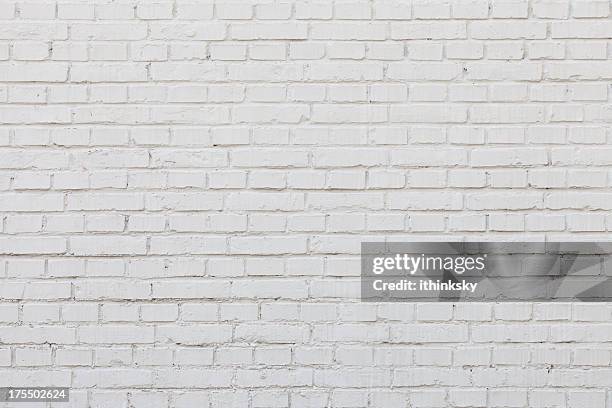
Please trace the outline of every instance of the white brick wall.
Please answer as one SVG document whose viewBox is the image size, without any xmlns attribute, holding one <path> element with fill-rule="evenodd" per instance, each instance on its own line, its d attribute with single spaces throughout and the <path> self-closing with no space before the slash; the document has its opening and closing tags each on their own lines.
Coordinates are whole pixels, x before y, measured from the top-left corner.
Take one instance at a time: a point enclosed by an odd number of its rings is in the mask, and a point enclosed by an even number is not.
<svg viewBox="0 0 612 408">
<path fill-rule="evenodd" d="M 612 14 L 609 0 L 292 1 L 226 2 L 145 0 L 0 2 L 0 385 L 71 386 L 71 407 L 153 408 L 390 407 L 612 407 L 612 308 L 605 304 L 359 304 L 359 243 L 364 240 L 479 239 L 603 239 L 612 231 L 612 111 L 608 92 L 612 75 Z"/>
</svg>

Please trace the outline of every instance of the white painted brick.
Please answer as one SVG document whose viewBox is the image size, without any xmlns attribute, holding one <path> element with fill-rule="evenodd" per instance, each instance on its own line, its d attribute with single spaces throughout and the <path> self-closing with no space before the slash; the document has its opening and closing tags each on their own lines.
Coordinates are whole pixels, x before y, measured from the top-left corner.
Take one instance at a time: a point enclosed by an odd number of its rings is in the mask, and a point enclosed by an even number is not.
<svg viewBox="0 0 612 408">
<path fill-rule="evenodd" d="M 45 366 L 50 366 L 52 362 L 52 352 L 50 348 L 17 348 L 15 351 L 15 364 L 18 366 L 30 367 Z"/>
<path fill-rule="evenodd" d="M 479 22 L 481 21 L 472 23 L 472 38 L 477 39 L 542 39 L 546 38 L 546 24 L 542 22 L 509 21 Z M 520 3 L 521 10 L 526 3 Z"/>
<path fill-rule="evenodd" d="M 605 17 L 609 16 L 610 10 L 610 6 L 608 2 L 600 1 L 576 1 L 572 6 L 572 16 L 576 18 L 601 17 Z"/>
<path fill-rule="evenodd" d="M 287 55 L 287 46 L 283 43 L 278 44 L 255 44 L 249 47 L 249 55 L 251 59 L 256 60 L 285 60 Z"/>
<path fill-rule="evenodd" d="M 179 2 L 177 5 L 177 18 L 181 19 L 190 20 L 205 20 L 213 18 L 213 2 L 208 3 L 186 2 Z"/>
<path fill-rule="evenodd" d="M 609 365 L 610 359 L 610 350 L 600 349 L 576 349 L 573 354 L 573 365 L 594 366 L 604 366 Z"/>
<path fill-rule="evenodd" d="M 420 42 L 412 42 L 407 46 L 408 52 L 408 57 L 413 60 L 442 60 L 443 51 L 443 47 L 442 43 Z"/>
<path fill-rule="evenodd" d="M 427 2 L 418 1 L 413 4 L 413 17 L 417 19 L 443 19 L 450 18 L 450 4 L 441 1 Z"/>
<path fill-rule="evenodd" d="M 381 408 L 387 406 L 392 406 L 404 404 L 408 401 L 409 397 L 408 393 L 403 392 L 383 391 L 374 391 L 371 395 L 372 406 Z"/>
<path fill-rule="evenodd" d="M 490 404 L 500 406 L 518 407 L 523 406 L 527 403 L 527 391 L 523 390 L 516 390 L 512 389 L 506 390 L 500 389 L 498 390 L 489 390 L 488 400 Z"/>
<path fill-rule="evenodd" d="M 132 5 L 128 4 L 95 4 L 95 13 L 98 18 L 104 20 L 117 20 L 130 19 L 134 18 L 135 12 L 136 7 Z"/>
<path fill-rule="evenodd" d="M 409 225 L 411 231 L 420 232 L 431 232 L 444 231 L 446 223 L 444 216 L 440 215 L 430 214 L 432 215 L 422 214 L 409 216 Z"/>
<path fill-rule="evenodd" d="M 130 50 L 132 57 L 136 61 L 163 61 L 167 59 L 167 47 L 165 44 L 145 43 L 135 43 L 131 45 Z M 152 96 L 146 99 L 155 100 L 155 97 Z"/>
<path fill-rule="evenodd" d="M 51 51 L 51 59 L 58 61 L 87 61 L 87 44 L 84 42 L 59 42 L 55 41 L 53 44 L 53 48 Z"/>
<path fill-rule="evenodd" d="M 229 303 L 220 305 L 220 309 L 219 314 L 221 320 L 232 320 L 247 321 L 257 319 L 258 315 L 258 308 L 256 304 Z"/>
<path fill-rule="evenodd" d="M 411 5 L 398 1 L 388 0 L 383 0 L 374 2 L 373 6 L 374 16 L 375 19 L 386 20 L 391 19 L 408 20 L 412 17 L 412 12 Z"/>
<path fill-rule="evenodd" d="M 172 18 L 172 3 L 149 3 L 147 4 L 139 4 L 136 8 L 136 17 L 142 19 L 147 20 L 151 20 L 168 19 Z"/>
<path fill-rule="evenodd" d="M 0 9 L 0 15 L 1 15 L 3 19 L 13 19 L 15 16 L 15 4 L 13 3 L 5 2 L 7 3 L 3 3 Z"/>
<path fill-rule="evenodd" d="M 449 393 L 449 398 L 451 402 L 454 406 L 483 406 L 486 404 L 487 394 L 485 390 L 473 389 L 452 389 Z"/>
<path fill-rule="evenodd" d="M 134 352 L 134 362 L 141 366 L 148 366 L 167 365 L 172 363 L 173 353 L 172 349 L 166 348 L 137 348 Z"/>
<path fill-rule="evenodd" d="M 12 322 L 18 322 L 18 314 L 19 312 L 17 304 L 0 304 L 0 321 L 7 323 Z M 10 356 L 9 359 L 10 361 Z"/>
<path fill-rule="evenodd" d="M 67 304 L 63 305 L 62 310 L 62 317 L 64 321 L 69 322 L 83 322 L 92 321 L 94 322 L 98 320 L 98 308 L 97 304 L 89 303 L 76 303 L 72 304 Z"/>
<path fill-rule="evenodd" d="M 248 348 L 219 348 L 216 352 L 216 360 L 218 364 L 225 365 L 237 365 L 241 364 L 250 363 L 253 361 L 253 353 L 252 349 Z"/>
<path fill-rule="evenodd" d="M 414 355 L 416 365 L 427 366 L 450 366 L 452 359 L 452 351 L 449 349 L 436 349 L 423 348 L 415 350 Z"/>
<path fill-rule="evenodd" d="M 291 59 L 300 60 L 312 60 L 321 59 L 325 53 L 325 45 L 317 43 L 301 43 L 298 42 L 290 44 L 289 55 Z"/>
<path fill-rule="evenodd" d="M 56 351 L 55 358 L 56 364 L 63 366 L 90 366 L 92 363 L 92 352 L 89 350 L 67 349 L 60 349 Z"/>
<path fill-rule="evenodd" d="M 456 215 L 458 216 L 451 215 L 448 220 L 449 226 L 449 230 L 454 231 L 485 231 L 487 227 L 487 220 L 485 216 L 475 215 L 462 215 L 464 216 Z"/>
<path fill-rule="evenodd" d="M 530 59 L 563 59 L 565 55 L 565 44 L 561 42 L 532 42 L 528 47 L 528 54 Z"/>
<path fill-rule="evenodd" d="M 141 306 L 140 311 L 140 316 L 143 321 L 175 321 L 178 316 L 178 308 L 176 305 L 156 304 L 152 304 L 150 305 L 145 305 Z"/>
<path fill-rule="evenodd" d="M 571 352 L 569 349 L 549 347 L 547 346 L 545 347 L 539 348 L 532 350 L 532 354 L 531 359 L 532 363 L 537 364 L 549 364 L 568 365 L 570 364 Z"/>
<path fill-rule="evenodd" d="M 56 6 L 52 3 L 48 4 L 32 2 L 33 3 L 29 3 L 19 3 L 19 16 L 24 19 L 35 19 L 37 20 L 54 19 L 56 14 Z"/>
<path fill-rule="evenodd" d="M 12 216 L 7 216 L 5 223 L 5 233 L 16 233 L 39 232 L 42 230 L 42 224 L 43 220 L 41 216 L 35 215 L 16 215 Z"/>
<path fill-rule="evenodd" d="M 444 391 L 434 390 L 420 390 L 420 389 L 410 394 L 410 400 L 412 405 L 420 408 L 429 407 L 433 408 L 438 407 L 444 407 L 446 404 L 446 394 Z"/>
<path fill-rule="evenodd" d="M 556 390 L 549 390 L 544 389 L 540 390 L 533 390 L 529 392 L 529 400 L 531 404 L 535 407 L 566 407 L 566 398 L 564 393 L 560 393 Z"/>
<path fill-rule="evenodd" d="M 529 349 L 524 348 L 510 347 L 501 347 L 493 350 L 493 356 L 492 360 L 494 364 L 501 365 L 522 365 L 528 363 L 530 357 L 530 353 Z"/>
<path fill-rule="evenodd" d="M 64 19 L 71 20 L 94 20 L 94 5 L 82 4 L 58 4 L 57 8 L 58 18 L 64 20 Z"/>
<path fill-rule="evenodd" d="M 593 307 L 596 305 L 575 305 L 573 309 L 573 316 L 574 320 L 579 321 L 605 321 L 609 318 L 610 314 L 609 308 L 603 307 Z"/>
<path fill-rule="evenodd" d="M 602 406 L 605 404 L 606 396 L 605 392 L 599 391 L 569 391 L 568 394 L 568 407 L 572 408 L 576 407 L 593 406 Z"/>
<path fill-rule="evenodd" d="M 570 2 L 565 0 L 544 0 L 533 3 L 532 8 L 532 12 L 536 17 L 541 18 L 546 18 L 565 19 L 568 17 L 569 13 Z"/>
<path fill-rule="evenodd" d="M 528 14 L 528 8 L 529 6 L 527 1 L 520 1 L 512 0 L 508 1 L 504 0 L 493 3 L 491 9 L 491 17 L 496 18 L 526 18 Z"/>
<path fill-rule="evenodd" d="M 124 392 L 98 391 L 94 392 L 96 393 L 92 393 L 91 399 L 92 405 L 101 408 L 107 408 L 112 406 L 123 407 L 127 406 L 127 394 Z"/>
<path fill-rule="evenodd" d="M 23 313 L 22 317 L 23 321 L 28 322 L 32 322 L 51 323 L 59 321 L 60 308 L 56 305 L 38 304 L 28 304 L 23 306 L 22 314 Z"/>
<path fill-rule="evenodd" d="M 12 56 L 14 60 L 26 60 L 24 61 L 42 60 L 47 59 L 49 55 L 49 45 L 44 42 L 33 42 L 17 42 L 13 43 L 12 52 Z"/>
<path fill-rule="evenodd" d="M 102 316 L 102 320 L 108 322 L 122 322 L 137 321 L 139 318 L 139 310 L 137 305 L 129 304 L 104 304 L 101 308 Z"/>
<path fill-rule="evenodd" d="M 359 250 L 362 241 L 442 240 L 523 239 L 601 240 L 612 229 L 611 204 L 609 79 L 610 3 L 602 0 L 563 0 L 351 1 L 293 0 L 252 2 L 138 1 L 123 3 L 50 2 L 0 3 L 0 163 L 1 217 L 0 312 L 0 382 L 9 385 L 73 385 L 72 407 L 388 407 L 392 406 L 591 407 L 609 404 L 610 324 L 612 309 L 604 304 L 558 303 L 359 303 Z"/>
</svg>

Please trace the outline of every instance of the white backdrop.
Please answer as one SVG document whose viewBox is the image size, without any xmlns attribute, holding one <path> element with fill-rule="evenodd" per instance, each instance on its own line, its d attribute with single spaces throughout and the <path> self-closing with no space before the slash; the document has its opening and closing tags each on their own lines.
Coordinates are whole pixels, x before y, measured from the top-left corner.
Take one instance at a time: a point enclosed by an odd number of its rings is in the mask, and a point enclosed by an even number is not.
<svg viewBox="0 0 612 408">
<path fill-rule="evenodd" d="M 56 406 L 121 408 L 270 407 L 610 407 L 612 316 L 607 304 L 367 304 L 358 302 L 360 241 L 437 239 L 512 240 L 597 240 L 607 238 L 612 225 L 610 102 L 612 20 L 609 1 L 437 1 L 420 3 L 380 1 L 244 2 L 52 2 L 0 3 L 0 255 L 0 384 L 72 386 L 71 403 Z"/>
</svg>

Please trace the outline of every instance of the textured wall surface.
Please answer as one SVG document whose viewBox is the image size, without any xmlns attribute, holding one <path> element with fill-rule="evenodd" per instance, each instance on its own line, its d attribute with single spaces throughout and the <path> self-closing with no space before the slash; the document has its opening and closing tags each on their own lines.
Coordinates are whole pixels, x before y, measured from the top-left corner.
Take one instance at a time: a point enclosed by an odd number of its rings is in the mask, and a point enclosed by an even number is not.
<svg viewBox="0 0 612 408">
<path fill-rule="evenodd" d="M 477 239 L 604 239 L 612 229 L 612 142 L 609 82 L 612 78 L 612 21 L 609 1 L 467 1 L 455 2 L 328 1 L 259 3 L 83 2 L 0 3 L 0 299 L 0 384 L 72 386 L 71 403 L 56 406 L 121 408 L 280 407 L 536 407 L 612 407 L 612 310 L 606 304 L 364 304 L 359 302 L 359 243 L 364 240 Z"/>
</svg>

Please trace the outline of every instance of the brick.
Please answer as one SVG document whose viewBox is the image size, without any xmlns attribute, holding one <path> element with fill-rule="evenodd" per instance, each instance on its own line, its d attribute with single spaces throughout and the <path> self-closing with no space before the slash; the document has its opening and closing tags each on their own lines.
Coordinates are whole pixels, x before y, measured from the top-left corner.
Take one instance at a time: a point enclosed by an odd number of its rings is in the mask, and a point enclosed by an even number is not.
<svg viewBox="0 0 612 408">
<path fill-rule="evenodd" d="M 394 23 L 391 24 L 391 39 L 396 40 L 433 39 L 437 40 L 448 39 L 467 39 L 467 34 L 466 23 L 460 21 L 456 22 L 424 22 Z"/>
<path fill-rule="evenodd" d="M 546 38 L 546 24 L 542 22 L 529 22 L 513 21 L 503 22 L 497 21 L 495 22 L 474 22 L 471 27 L 472 31 L 472 38 L 477 39 L 542 39 Z"/>
<path fill-rule="evenodd" d="M 15 350 L 15 364 L 18 366 L 32 367 L 49 366 L 51 365 L 52 356 L 51 353 L 51 349 L 47 348 L 19 348 Z"/>
</svg>

